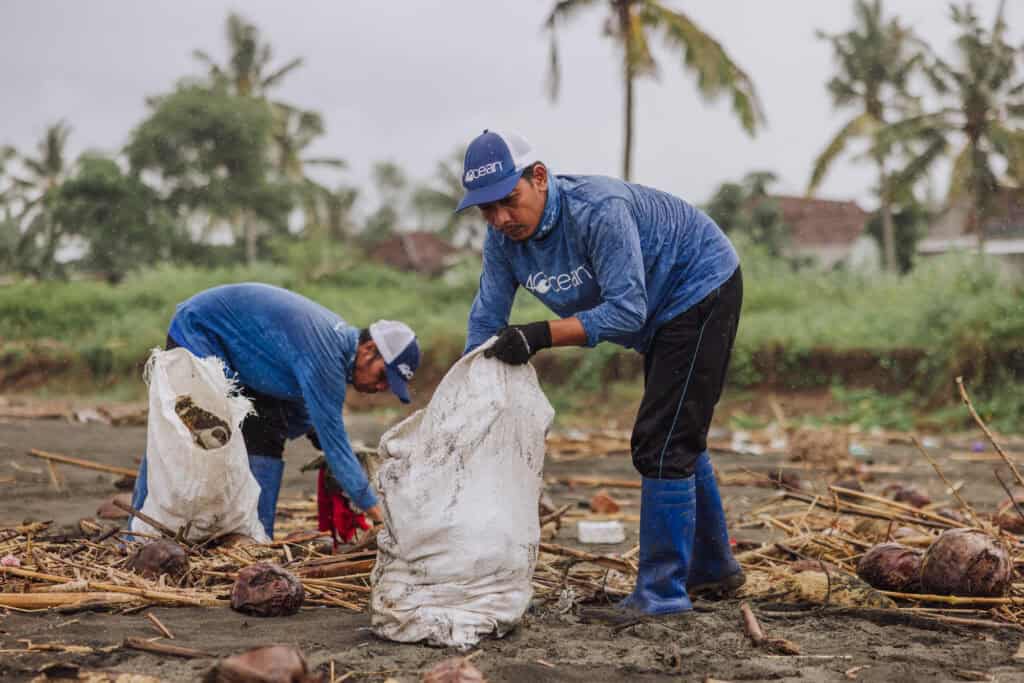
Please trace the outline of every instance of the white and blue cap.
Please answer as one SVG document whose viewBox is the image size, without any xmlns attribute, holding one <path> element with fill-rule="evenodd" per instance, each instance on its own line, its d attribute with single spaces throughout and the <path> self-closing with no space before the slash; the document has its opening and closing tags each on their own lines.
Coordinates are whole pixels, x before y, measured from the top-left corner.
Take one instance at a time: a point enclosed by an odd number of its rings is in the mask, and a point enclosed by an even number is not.
<svg viewBox="0 0 1024 683">
<path fill-rule="evenodd" d="M 381 320 L 369 325 L 369 333 L 386 363 L 386 374 L 391 391 L 404 403 L 411 402 L 407 383 L 412 380 L 420 361 L 420 349 L 414 333 L 410 327 L 402 322 L 387 320 Z"/>
<path fill-rule="evenodd" d="M 462 183 L 467 192 L 455 211 L 460 211 L 468 207 L 500 200 L 512 192 L 525 168 L 539 160 L 533 148 L 525 138 L 515 133 L 486 129 L 469 144 L 465 156 Z"/>
</svg>

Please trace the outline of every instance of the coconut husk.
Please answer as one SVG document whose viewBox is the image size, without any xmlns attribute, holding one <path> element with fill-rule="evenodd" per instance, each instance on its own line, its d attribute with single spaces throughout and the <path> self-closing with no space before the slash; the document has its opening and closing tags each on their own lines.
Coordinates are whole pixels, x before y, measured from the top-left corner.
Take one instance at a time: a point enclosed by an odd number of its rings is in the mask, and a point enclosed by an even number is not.
<svg viewBox="0 0 1024 683">
<path fill-rule="evenodd" d="M 164 574 L 176 579 L 187 573 L 189 567 L 187 555 L 182 547 L 170 540 L 162 539 L 143 545 L 133 554 L 128 563 L 129 568 L 147 578 L 155 579 Z"/>
<path fill-rule="evenodd" d="M 458 657 L 443 660 L 424 673 L 421 679 L 421 683 L 487 683 L 481 671 L 470 662 L 468 658 Z"/>
<path fill-rule="evenodd" d="M 873 547 L 862 557 L 857 566 L 857 575 L 873 587 L 882 590 L 901 592 L 915 592 L 919 587 L 921 566 L 923 555 L 921 551 L 896 543 L 882 543 Z"/>
<path fill-rule="evenodd" d="M 273 645 L 254 649 L 227 658 L 219 662 L 209 671 L 204 679 L 204 683 L 323 683 L 323 676 L 310 673 L 308 665 L 301 653 L 295 648 L 282 645 Z"/>
<path fill-rule="evenodd" d="M 126 519 L 130 517 L 130 513 L 122 508 L 114 504 L 114 501 L 118 501 L 127 506 L 131 506 L 132 497 L 132 493 L 120 493 L 114 495 L 100 504 L 96 511 L 96 518 L 113 520 Z"/>
<path fill-rule="evenodd" d="M 591 510 L 596 513 L 605 514 L 613 514 L 619 512 L 621 508 L 620 504 L 610 495 L 608 491 L 602 489 L 593 495 L 589 504 Z"/>
<path fill-rule="evenodd" d="M 262 562 L 245 568 L 240 571 L 232 589 L 231 598 L 231 607 L 237 611 L 247 614 L 266 617 L 285 616 L 295 614 L 301 606 L 305 596 L 303 586 L 296 576 L 274 564 Z"/>
<path fill-rule="evenodd" d="M 927 550 L 923 559 L 921 574 L 922 591 L 933 594 L 984 597 L 1000 597 L 1006 594 L 1012 582 L 1013 566 L 1007 549 L 1000 541 L 977 529 L 952 529 L 943 532 Z"/>
</svg>

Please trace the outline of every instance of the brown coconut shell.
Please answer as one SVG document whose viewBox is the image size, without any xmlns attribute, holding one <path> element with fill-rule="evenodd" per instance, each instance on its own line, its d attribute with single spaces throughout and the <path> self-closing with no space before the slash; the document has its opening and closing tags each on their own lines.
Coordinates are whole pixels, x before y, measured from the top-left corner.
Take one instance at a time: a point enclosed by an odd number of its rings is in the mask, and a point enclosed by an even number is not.
<svg viewBox="0 0 1024 683">
<path fill-rule="evenodd" d="M 240 612 L 251 615 L 268 617 L 293 615 L 298 611 L 304 601 L 304 590 L 302 584 L 294 575 L 278 566 L 268 563 L 257 563 L 241 570 L 233 586 L 231 597 L 231 607 Z"/>
<path fill-rule="evenodd" d="M 132 555 L 128 563 L 129 568 L 147 578 L 156 579 L 162 574 L 166 574 L 175 579 L 179 578 L 187 572 L 189 567 L 187 555 L 181 546 L 167 539 L 162 539 L 145 544 Z"/>
<path fill-rule="evenodd" d="M 424 673 L 421 679 L 421 683 L 487 683 L 481 671 L 466 658 L 458 657 L 443 660 Z"/>
<path fill-rule="evenodd" d="M 915 508 L 922 508 L 931 503 L 931 498 L 915 487 L 911 486 L 905 486 L 901 484 L 895 484 L 887 487 L 884 491 L 886 495 L 890 496 L 893 501 L 906 504 Z"/>
<path fill-rule="evenodd" d="M 1011 499 L 1006 499 L 999 507 L 996 514 L 993 517 L 994 524 L 1007 532 L 1018 535 L 1024 535 L 1024 518 L 1017 512 Z M 1024 496 L 1015 496 L 1016 502 L 1024 510 Z"/>
<path fill-rule="evenodd" d="M 926 551 L 922 562 L 921 577 L 922 590 L 927 593 L 946 594 L 979 597 L 999 597 L 1005 595 L 1011 584 L 1013 567 L 1007 549 L 996 539 L 981 531 L 973 529 L 952 529 L 943 532 Z"/>
<path fill-rule="evenodd" d="M 204 678 L 205 683 L 323 683 L 323 676 L 310 673 L 307 663 L 300 652 L 296 648 L 280 645 L 274 645 L 254 649 L 227 658 L 218 663 Z"/>
<path fill-rule="evenodd" d="M 921 551 L 896 543 L 882 543 L 872 547 L 860 560 L 857 567 L 857 575 L 876 589 L 901 592 L 916 592 L 919 588 L 919 579 L 923 555 Z"/>
</svg>

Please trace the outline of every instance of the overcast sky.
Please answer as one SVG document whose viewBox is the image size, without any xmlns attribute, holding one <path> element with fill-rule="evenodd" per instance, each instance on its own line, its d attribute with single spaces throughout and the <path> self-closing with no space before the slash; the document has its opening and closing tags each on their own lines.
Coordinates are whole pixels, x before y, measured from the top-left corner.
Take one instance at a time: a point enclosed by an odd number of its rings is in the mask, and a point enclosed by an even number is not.
<svg viewBox="0 0 1024 683">
<path fill-rule="evenodd" d="M 552 104 L 545 95 L 548 41 L 541 27 L 553 0 L 490 2 L 478 0 L 349 0 L 345 2 L 178 0 L 174 2 L 5 0 L 0 5 L 0 94 L 3 114 L 0 141 L 26 150 L 34 146 L 48 124 L 64 118 L 72 125 L 71 150 L 117 151 L 146 112 L 144 97 L 169 90 L 178 78 L 203 72 L 190 53 L 199 47 L 222 61 L 227 54 L 223 20 L 233 8 L 258 25 L 276 50 L 275 65 L 299 55 L 307 61 L 278 90 L 279 98 L 322 112 L 329 130 L 313 152 L 344 157 L 351 167 L 338 180 L 366 186 L 373 161 L 395 160 L 414 177 L 428 177 L 437 162 L 486 127 L 518 130 L 531 140 L 555 172 L 619 174 L 622 148 L 622 86 L 613 45 L 600 31 L 608 3 L 598 2 L 560 34 L 564 82 L 560 99 Z M 692 80 L 673 53 L 658 43 L 661 79 L 642 82 L 637 91 L 634 179 L 702 203 L 719 183 L 762 168 L 779 173 L 779 192 L 802 193 L 814 158 L 850 114 L 833 110 L 824 86 L 834 69 L 829 47 L 815 37 L 816 28 L 835 33 L 852 25 L 852 1 L 840 0 L 664 0 L 689 15 L 725 45 L 732 57 L 752 76 L 765 107 L 769 125 L 755 138 L 747 137 L 725 104 L 710 106 L 699 100 Z M 947 2 L 937 0 L 887 0 L 886 11 L 897 14 L 943 55 L 951 56 L 954 33 Z M 833 198 L 855 198 L 871 209 L 871 167 L 846 159 L 836 166 L 820 193 Z M 1024 9 L 1011 2 L 1008 17 L 1014 43 L 1024 42 Z M 977 0 L 975 5 L 989 26 L 998 0 Z"/>
</svg>

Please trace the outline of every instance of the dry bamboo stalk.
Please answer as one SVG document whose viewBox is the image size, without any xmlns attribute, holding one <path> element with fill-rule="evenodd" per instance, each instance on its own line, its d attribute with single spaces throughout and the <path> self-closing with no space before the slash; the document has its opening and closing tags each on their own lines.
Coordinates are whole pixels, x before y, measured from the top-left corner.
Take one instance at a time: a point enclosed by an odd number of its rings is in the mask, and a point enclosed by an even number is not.
<svg viewBox="0 0 1024 683">
<path fill-rule="evenodd" d="M 203 596 L 192 596 L 144 589 L 102 582 L 88 581 L 89 587 L 96 590 L 127 594 L 142 597 L 152 601 L 178 603 L 203 607 L 224 605 L 223 601 Z M 32 578 L 53 583 L 67 583 L 73 581 L 71 578 L 41 573 L 14 567 L 0 566 L 0 572 L 26 578 Z"/>
<path fill-rule="evenodd" d="M 177 539 L 177 533 L 172 530 L 161 523 L 129 505 L 125 504 L 120 501 L 115 499 L 111 499 L 111 503 L 116 507 L 128 512 L 137 517 L 172 540 Z"/>
<path fill-rule="evenodd" d="M 927 452 L 916 437 L 912 437 L 912 441 L 918 450 L 931 465 L 937 474 L 954 496 L 959 504 L 974 522 L 975 527 L 981 527 L 978 516 L 973 509 L 959 493 L 958 489 L 953 487 L 942 471 L 938 464 Z"/>
<path fill-rule="evenodd" d="M 844 513 L 853 515 L 885 520 L 893 520 L 933 528 L 947 529 L 953 527 L 953 523 L 950 519 L 942 523 L 926 519 L 917 519 L 898 514 L 893 514 L 867 506 L 863 506 L 852 503 L 838 503 L 834 499 L 831 503 L 820 499 L 816 505 L 838 513 Z M 810 503 L 813 499 L 812 496 L 786 490 L 782 493 L 785 497 Z"/>
<path fill-rule="evenodd" d="M 540 543 L 540 550 L 542 552 L 562 556 L 589 562 L 622 572 L 632 574 L 636 572 L 633 566 L 622 559 L 608 556 L 601 556 L 558 545 L 545 543 Z"/>
<path fill-rule="evenodd" d="M 157 629 L 163 636 L 169 639 L 174 639 L 175 637 L 165 625 L 151 612 L 147 612 L 146 617 Z"/>
<path fill-rule="evenodd" d="M 95 606 L 104 605 L 116 605 L 121 606 L 139 601 L 135 597 L 116 592 L 45 592 L 43 593 L 0 593 L 0 607 L 22 609 L 45 609 L 55 607 L 63 607 L 81 605 Z"/>
<path fill-rule="evenodd" d="M 299 577 L 304 579 L 309 578 L 329 578 L 337 576 L 343 576 L 348 570 L 361 571 L 371 570 L 374 565 L 376 560 L 372 559 L 371 560 L 349 561 L 343 561 L 309 567 L 297 568 L 296 571 Z"/>
<path fill-rule="evenodd" d="M 829 489 L 843 494 L 849 496 L 856 497 L 880 503 L 885 505 L 914 515 L 918 515 L 931 520 L 952 526 L 969 528 L 969 525 L 963 524 L 934 513 L 902 503 L 864 492 L 833 485 L 829 485 Z"/>
<path fill-rule="evenodd" d="M 130 637 L 126 637 L 123 643 L 123 647 L 152 653 L 189 658 L 210 658 L 216 656 L 210 653 L 190 648 L 167 644 L 154 642 L 140 638 Z"/>
<path fill-rule="evenodd" d="M 933 602 L 955 605 L 968 605 L 972 604 L 985 605 L 1024 605 L 1024 597 L 977 597 L 907 593 L 888 591 L 878 591 L 884 595 L 912 601 Z"/>
<path fill-rule="evenodd" d="M 135 478 L 137 475 L 137 470 L 110 465 L 100 463 L 36 449 L 30 449 L 27 454 L 34 457 L 76 466 L 81 468 L 121 475 L 127 477 Z"/>
<path fill-rule="evenodd" d="M 987 426 L 975 410 L 964 385 L 962 376 L 957 376 L 956 382 L 962 399 L 974 419 L 990 441 L 997 452 L 1003 460 L 1010 468 L 1019 485 L 1024 486 L 1024 479 L 1014 463 L 1002 449 Z"/>
</svg>

